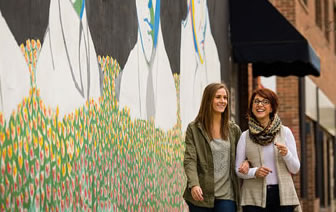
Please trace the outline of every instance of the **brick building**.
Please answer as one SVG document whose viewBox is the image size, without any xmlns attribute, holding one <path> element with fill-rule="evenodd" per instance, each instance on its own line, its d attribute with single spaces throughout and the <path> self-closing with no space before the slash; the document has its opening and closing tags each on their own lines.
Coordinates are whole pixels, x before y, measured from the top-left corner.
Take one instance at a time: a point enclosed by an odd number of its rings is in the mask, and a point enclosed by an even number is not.
<svg viewBox="0 0 336 212">
<path fill-rule="evenodd" d="M 233 70 L 237 70 L 237 87 L 232 89 L 238 89 L 237 99 L 241 99 L 236 109 L 241 111 L 239 115 L 235 115 L 241 126 L 246 129 L 245 113 L 247 106 L 247 100 L 253 88 L 260 86 L 268 87 L 276 91 L 279 96 L 280 103 L 279 114 L 284 124 L 291 128 L 296 140 L 298 152 L 301 162 L 301 169 L 299 174 L 295 175 L 294 179 L 298 194 L 301 200 L 304 212 L 323 211 L 336 211 L 335 203 L 336 195 L 336 168 L 336 144 L 335 134 L 336 118 L 335 114 L 336 96 L 335 82 L 336 78 L 336 1 L 332 0 L 272 0 L 265 3 L 273 6 L 306 40 L 312 52 L 311 56 L 312 60 L 307 62 L 300 58 L 296 58 L 301 51 L 294 49 L 293 53 L 289 47 L 287 55 L 292 55 L 293 59 L 310 65 L 319 71 L 319 76 L 311 72 L 305 72 L 308 68 L 285 59 L 275 48 L 273 61 L 266 61 L 267 67 L 260 71 L 259 63 L 264 61 L 253 58 L 246 61 L 240 61 L 241 54 L 237 55 L 236 51 L 242 51 L 236 47 L 234 38 L 232 40 L 234 63 Z M 269 31 L 274 29 L 266 29 L 262 33 L 272 36 Z M 288 73 L 282 73 L 281 69 L 286 69 Z M 278 24 L 279 28 L 284 28 L 278 23 L 272 24 Z M 231 13 L 235 12 L 231 6 Z M 231 22 L 235 17 L 231 15 Z M 256 29 L 262 30 L 262 26 Z M 250 12 L 246 10 L 247 16 Z M 274 68 L 273 66 L 279 67 L 279 69 Z M 282 66 L 283 61 L 286 65 Z M 234 36 L 234 28 L 232 34 Z"/>
</svg>

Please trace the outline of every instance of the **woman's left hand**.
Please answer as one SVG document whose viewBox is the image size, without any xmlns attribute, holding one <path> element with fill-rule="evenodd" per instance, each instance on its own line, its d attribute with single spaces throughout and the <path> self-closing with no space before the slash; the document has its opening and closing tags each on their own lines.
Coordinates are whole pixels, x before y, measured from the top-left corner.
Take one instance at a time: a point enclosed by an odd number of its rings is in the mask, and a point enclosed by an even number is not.
<svg viewBox="0 0 336 212">
<path fill-rule="evenodd" d="M 283 156 L 287 155 L 288 151 L 288 147 L 287 149 L 286 145 L 279 143 L 274 143 L 274 144 L 277 148 L 278 149 L 280 154 Z"/>
<path fill-rule="evenodd" d="M 246 159 L 240 166 L 238 169 L 239 172 L 243 174 L 247 174 L 249 170 L 249 163 Z"/>
</svg>

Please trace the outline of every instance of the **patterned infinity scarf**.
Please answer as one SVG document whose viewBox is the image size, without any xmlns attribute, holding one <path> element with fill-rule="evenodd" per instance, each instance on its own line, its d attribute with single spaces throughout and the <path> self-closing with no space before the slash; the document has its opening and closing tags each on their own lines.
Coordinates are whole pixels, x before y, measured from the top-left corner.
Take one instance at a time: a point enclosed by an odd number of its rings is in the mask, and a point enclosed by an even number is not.
<svg viewBox="0 0 336 212">
<path fill-rule="evenodd" d="M 248 123 L 249 125 L 249 135 L 253 142 L 260 145 L 265 146 L 272 142 L 274 139 L 276 135 L 280 130 L 281 125 L 281 121 L 278 115 L 276 113 L 273 119 L 271 119 L 271 120 L 266 128 L 263 128 L 257 120 L 252 117 L 250 117 L 250 119 Z"/>
</svg>

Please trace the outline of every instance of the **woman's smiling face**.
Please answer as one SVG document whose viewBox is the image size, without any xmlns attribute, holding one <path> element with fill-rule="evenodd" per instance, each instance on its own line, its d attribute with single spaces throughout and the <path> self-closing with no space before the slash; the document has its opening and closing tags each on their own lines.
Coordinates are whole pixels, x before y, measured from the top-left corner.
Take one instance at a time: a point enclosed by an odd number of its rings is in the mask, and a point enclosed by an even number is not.
<svg viewBox="0 0 336 212">
<path fill-rule="evenodd" d="M 228 103 L 228 96 L 226 90 L 223 88 L 221 88 L 217 90 L 214 98 L 212 102 L 213 112 L 216 113 L 223 113 L 225 110 Z"/>
<path fill-rule="evenodd" d="M 253 101 L 252 112 L 256 118 L 260 123 L 264 123 L 269 121 L 270 117 L 270 115 L 272 112 L 272 108 L 269 100 L 264 98 L 257 94 L 254 98 Z"/>
</svg>

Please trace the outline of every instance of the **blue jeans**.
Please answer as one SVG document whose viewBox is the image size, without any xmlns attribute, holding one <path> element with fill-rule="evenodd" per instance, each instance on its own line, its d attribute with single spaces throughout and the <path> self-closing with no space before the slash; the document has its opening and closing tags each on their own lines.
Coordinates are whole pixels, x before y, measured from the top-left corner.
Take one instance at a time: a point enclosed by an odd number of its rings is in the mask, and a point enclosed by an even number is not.
<svg viewBox="0 0 336 212">
<path fill-rule="evenodd" d="M 190 212 L 236 212 L 236 205 L 235 201 L 230 200 L 226 200 L 216 199 L 214 204 L 214 208 L 210 208 L 200 207 L 194 205 L 189 202 L 187 202 L 189 209 Z"/>
</svg>

